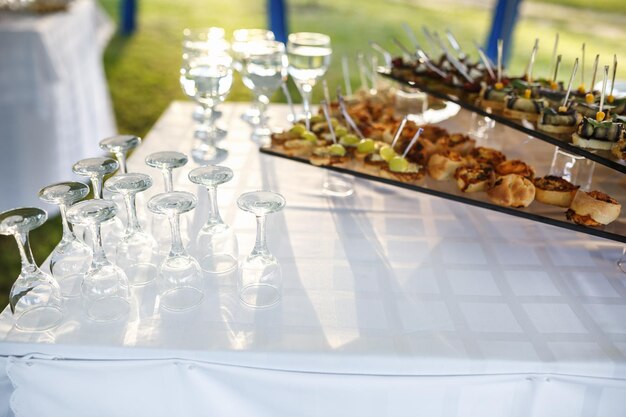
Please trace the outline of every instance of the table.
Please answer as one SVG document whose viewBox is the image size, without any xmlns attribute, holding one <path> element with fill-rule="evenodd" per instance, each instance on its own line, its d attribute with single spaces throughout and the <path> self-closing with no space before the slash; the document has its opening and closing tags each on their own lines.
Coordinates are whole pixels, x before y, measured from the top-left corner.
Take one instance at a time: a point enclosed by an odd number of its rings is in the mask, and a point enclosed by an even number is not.
<svg viewBox="0 0 626 417">
<path fill-rule="evenodd" d="M 175 314 L 155 309 L 154 287 L 133 289 L 137 302 L 129 322 L 105 325 L 87 322 L 75 301 L 68 302 L 69 313 L 61 327 L 40 335 L 13 330 L 7 310 L 0 317 L 0 358 L 2 367 L 0 404 L 11 406 L 18 416 L 135 416 L 139 415 L 302 416 L 626 416 L 626 277 L 614 266 L 623 249 L 612 242 L 380 184 L 356 180 L 354 197 L 332 198 L 320 195 L 323 170 L 258 153 L 249 138 L 250 128 L 239 119 L 245 104 L 226 104 L 221 124 L 228 127 L 230 155 L 224 164 L 234 169 L 235 179 L 219 188 L 218 195 L 222 217 L 236 229 L 242 255 L 254 246 L 254 217 L 237 209 L 234 201 L 241 192 L 262 188 L 277 190 L 286 197 L 288 207 L 268 219 L 268 245 L 282 264 L 284 279 L 283 299 L 276 308 L 252 311 L 238 303 L 234 274 L 206 277 L 206 301 L 194 312 Z M 175 149 L 188 152 L 191 145 L 193 104 L 175 102 L 169 107 L 129 162 L 130 169 L 154 174 L 155 184 L 150 195 L 162 189 L 159 175 L 141 163 L 154 150 Z M 201 200 L 189 223 L 199 227 L 206 213 L 206 193 L 185 179 L 194 162 L 174 174 L 175 189 L 197 192 Z M 286 106 L 272 106 L 271 120 L 282 120 L 287 112 Z"/>
<path fill-rule="evenodd" d="M 94 0 L 78 0 L 72 3 L 68 11 L 39 16 L 0 12 L 0 92 L 0 197 L 0 211 L 15 207 L 39 204 L 37 192 L 40 188 L 51 183 L 66 180 L 71 176 L 70 165 L 80 159 L 101 154 L 98 145 L 99 140 L 115 133 L 116 129 L 102 63 L 102 53 L 114 28 L 110 20 Z"/>
</svg>

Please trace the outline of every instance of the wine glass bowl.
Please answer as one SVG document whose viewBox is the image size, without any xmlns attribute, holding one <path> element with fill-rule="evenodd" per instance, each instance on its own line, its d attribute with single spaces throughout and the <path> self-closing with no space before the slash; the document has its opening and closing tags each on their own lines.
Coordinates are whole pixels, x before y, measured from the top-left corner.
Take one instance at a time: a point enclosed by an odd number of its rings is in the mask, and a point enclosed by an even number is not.
<svg viewBox="0 0 626 417">
<path fill-rule="evenodd" d="M 116 246 L 116 264 L 124 270 L 131 285 L 136 286 L 144 285 L 153 281 L 157 274 L 156 259 L 158 255 L 158 244 L 152 236 L 142 230 L 138 220 L 135 202 L 136 194 L 149 189 L 152 185 L 152 180 L 149 175 L 137 173 L 121 174 L 111 178 L 105 183 L 105 188 L 112 193 L 123 196 L 127 214 L 127 225 L 124 235 Z"/>
<path fill-rule="evenodd" d="M 127 153 L 141 144 L 141 138 L 133 135 L 118 135 L 104 139 L 99 144 L 100 148 L 110 153 L 114 154 L 119 164 L 121 173 L 127 173 L 126 161 Z"/>
<path fill-rule="evenodd" d="M 102 157 L 95 158 L 91 158 L 83 159 L 75 163 L 72 168 L 73 172 L 80 176 L 87 177 L 91 180 L 93 188 L 94 198 L 98 199 L 102 199 L 102 183 L 104 176 L 115 172 L 119 167 L 119 163 L 114 159 Z"/>
<path fill-rule="evenodd" d="M 62 238 L 58 245 L 54 248 L 50 256 L 50 270 L 60 286 L 62 295 L 67 298 L 80 296 L 80 282 L 87 271 L 91 262 L 91 249 L 76 237 L 71 225 L 67 221 L 66 212 L 68 207 L 86 197 L 89 192 L 89 186 L 78 182 L 63 182 L 46 186 L 39 191 L 39 197 L 42 201 L 59 206 L 62 220 L 63 232 Z"/>
<path fill-rule="evenodd" d="M 274 306 L 280 301 L 282 290 L 282 272 L 279 262 L 270 252 L 266 244 L 266 235 L 265 220 L 267 215 L 282 210 L 286 203 L 283 195 L 270 191 L 256 191 L 242 194 L 237 201 L 238 207 L 242 210 L 254 214 L 257 222 L 257 233 L 254 247 L 252 251 L 241 264 L 238 280 L 239 297 L 244 305 L 255 308 L 265 308 Z"/>
<path fill-rule="evenodd" d="M 82 299 L 87 316 L 91 319 L 98 322 L 107 322 L 119 320 L 127 316 L 130 310 L 129 295 L 129 285 L 127 277 L 123 270 L 117 266 L 110 263 L 106 256 L 102 246 L 101 225 L 115 217 L 117 210 L 115 203 L 107 200 L 95 200 L 79 201 L 67 211 L 68 220 L 73 224 L 78 224 L 89 228 L 93 243 L 93 253 L 91 265 L 84 277 L 81 286 Z"/>
<path fill-rule="evenodd" d="M 217 187 L 233 179 L 233 171 L 227 167 L 210 165 L 193 169 L 189 174 L 190 182 L 206 187 L 209 201 L 209 214 L 207 220 L 197 235 L 195 246 L 195 252 L 203 271 L 210 273 L 224 273 L 237 268 L 238 243 L 233 229 L 223 221 L 220 215 L 217 200 Z"/>
<path fill-rule="evenodd" d="M 204 292 L 202 288 L 202 275 L 200 266 L 194 257 L 188 254 L 182 243 L 179 216 L 194 209 L 197 203 L 195 196 L 186 192 L 174 191 L 155 195 L 149 200 L 148 205 L 149 210 L 156 214 L 167 216 L 170 224 L 172 242 L 169 254 L 161 263 L 158 268 L 157 284 L 159 288 L 160 305 L 167 310 L 176 311 L 184 311 L 195 307 L 201 303 L 204 297 Z"/>
<path fill-rule="evenodd" d="M 173 191 L 172 174 L 172 170 L 186 165 L 188 161 L 188 157 L 183 153 L 172 151 L 164 151 L 162 152 L 158 152 L 148 155 L 145 160 L 146 165 L 161 170 L 163 175 L 165 191 L 168 192 Z"/>
<path fill-rule="evenodd" d="M 44 331 L 52 328 L 59 324 L 63 317 L 63 303 L 59 285 L 53 277 L 39 269 L 34 260 L 29 242 L 29 232 L 45 223 L 48 214 L 43 210 L 38 208 L 27 207 L 10 210 L 0 213 L 0 234 L 14 236 L 16 240 L 20 254 L 22 263 L 21 272 L 12 287 L 9 295 L 10 309 L 17 329 L 28 331 Z"/>
</svg>

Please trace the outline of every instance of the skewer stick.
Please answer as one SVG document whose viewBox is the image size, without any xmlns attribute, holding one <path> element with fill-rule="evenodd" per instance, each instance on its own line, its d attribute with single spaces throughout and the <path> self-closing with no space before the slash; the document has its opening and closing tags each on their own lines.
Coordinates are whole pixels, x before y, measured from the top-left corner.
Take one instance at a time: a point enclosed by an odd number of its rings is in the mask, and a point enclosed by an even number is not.
<svg viewBox="0 0 626 417">
<path fill-rule="evenodd" d="M 493 71 L 492 65 L 489 59 L 486 55 L 483 50 L 478 43 L 474 40 L 473 41 L 473 42 L 478 52 L 481 61 L 492 79 L 496 79 L 496 76 Z"/>
<path fill-rule="evenodd" d="M 343 57 L 342 55 L 342 69 L 344 81 L 344 84 L 346 89 L 346 93 L 350 96 L 352 95 L 352 89 L 350 79 L 349 66 L 348 57 L 344 55 Z"/>
<path fill-rule="evenodd" d="M 460 60 L 461 59 L 462 60 L 466 58 L 466 56 L 457 40 L 453 34 L 449 29 L 446 29 L 446 35 L 448 40 L 450 44 L 457 54 Z"/>
<path fill-rule="evenodd" d="M 560 53 L 557 57 L 556 63 L 553 76 L 552 81 L 556 83 L 558 78 L 558 73 L 559 71 L 562 58 L 562 56 Z"/>
<path fill-rule="evenodd" d="M 420 47 L 416 37 L 415 33 L 409 25 L 405 22 L 401 24 L 409 40 L 416 49 Z"/>
<path fill-rule="evenodd" d="M 447 74 L 432 63 L 428 57 L 425 53 L 425 52 L 418 48 L 417 53 L 417 54 L 420 60 L 420 62 L 424 63 L 428 69 L 434 72 L 440 76 L 440 77 L 445 78 L 447 77 Z"/>
<path fill-rule="evenodd" d="M 569 80 L 568 85 L 564 99 L 562 105 L 564 107 L 566 107 L 568 102 L 572 87 L 575 76 L 578 69 L 579 63 L 579 59 L 577 58 L 576 57 L 573 68 L 572 73 Z"/>
<path fill-rule="evenodd" d="M 450 52 L 442 41 L 438 33 L 439 32 L 433 32 L 434 37 L 437 43 L 443 51 L 446 56 L 448 60 L 466 80 L 470 83 L 474 81 L 467 72 L 467 67 L 450 53 Z"/>
<path fill-rule="evenodd" d="M 604 105 L 605 93 L 608 78 L 609 66 L 608 65 L 604 66 L 604 68 L 601 95 L 599 107 L 599 112 L 603 112 Z"/>
<path fill-rule="evenodd" d="M 616 55 L 614 55 L 613 70 L 612 75 L 612 79 L 610 93 L 610 97 L 613 97 L 614 88 L 615 84 L 616 72 L 617 64 L 617 60 Z"/>
<path fill-rule="evenodd" d="M 583 43 L 582 46 L 582 50 L 581 69 L 581 87 L 584 88 L 584 84 L 585 56 L 585 43 Z"/>
<path fill-rule="evenodd" d="M 320 104 L 322 108 L 324 115 L 328 125 L 332 140 L 334 144 L 337 144 L 337 140 L 331 120 L 328 105 L 328 101 L 327 103 L 324 99 Z"/>
<path fill-rule="evenodd" d="M 331 101 L 328 86 L 326 79 L 323 79 L 322 82 L 323 92 L 325 101 L 328 103 L 332 102 Z"/>
<path fill-rule="evenodd" d="M 497 42 L 497 82 L 501 84 L 502 78 L 502 72 L 503 50 L 503 39 L 498 39 Z"/>
<path fill-rule="evenodd" d="M 433 54 L 436 54 L 437 52 L 436 44 L 430 31 L 429 30 L 426 26 L 422 26 L 422 31 L 429 45 L 430 49 Z"/>
<path fill-rule="evenodd" d="M 386 67 L 390 69 L 392 62 L 392 54 L 386 49 L 376 42 L 372 41 L 368 42 L 372 48 L 378 52 L 383 55 L 385 62 Z M 376 71 L 377 69 L 378 68 L 373 69 Z"/>
<path fill-rule="evenodd" d="M 540 39 L 536 38 L 530 58 L 526 71 L 526 76 L 528 83 L 532 83 L 532 77 L 533 69 L 539 44 L 539 40 Z"/>
<path fill-rule="evenodd" d="M 362 88 L 367 91 L 369 89 L 367 81 L 367 76 L 365 66 L 364 57 L 363 53 L 359 52 L 357 52 L 357 64 L 360 76 L 361 84 L 361 88 Z"/>
<path fill-rule="evenodd" d="M 376 92 L 377 81 L 378 71 L 378 59 L 375 55 L 371 55 L 371 87 L 372 85 L 371 91 Z"/>
<path fill-rule="evenodd" d="M 410 51 L 404 44 L 395 37 L 392 37 L 392 40 L 398 47 L 402 52 L 410 57 L 414 57 L 415 55 L 415 53 Z"/>
<path fill-rule="evenodd" d="M 558 59 L 557 55 L 559 40 L 559 33 L 557 32 L 555 36 L 555 41 L 553 49 L 552 57 L 550 67 L 549 74 L 552 74 L 555 67 L 555 59 L 559 60 Z M 556 77 L 552 79 L 554 80 L 552 81 L 556 81 Z"/>
<path fill-rule="evenodd" d="M 287 86 L 287 82 L 286 81 L 282 83 L 281 87 L 284 94 L 287 100 L 291 115 L 292 115 L 292 119 L 295 124 L 296 121 L 296 116 L 295 109 L 293 103 L 293 101 L 291 95 Z"/>
<path fill-rule="evenodd" d="M 393 149 L 400 136 L 406 124 L 408 119 L 408 115 L 402 119 L 400 124 L 394 136 L 390 146 Z"/>
<path fill-rule="evenodd" d="M 416 143 L 420 136 L 423 131 L 423 128 L 419 128 L 415 135 L 414 136 L 411 140 L 409 144 L 405 150 L 402 156 L 404 158 L 406 158 L 407 155 L 410 150 L 414 145 Z"/>
<path fill-rule="evenodd" d="M 344 118 L 348 124 L 357 134 L 363 140 L 365 137 L 356 124 L 352 118 L 348 113 L 344 97 L 342 95 L 341 88 L 339 85 L 337 88 L 337 97 L 339 104 L 340 110 Z"/>
<path fill-rule="evenodd" d="M 599 60 L 599 54 L 597 54 L 595 59 L 594 62 L 592 77 L 592 81 L 590 87 L 590 92 L 593 93 L 595 83 L 596 79 L 597 71 Z"/>
</svg>

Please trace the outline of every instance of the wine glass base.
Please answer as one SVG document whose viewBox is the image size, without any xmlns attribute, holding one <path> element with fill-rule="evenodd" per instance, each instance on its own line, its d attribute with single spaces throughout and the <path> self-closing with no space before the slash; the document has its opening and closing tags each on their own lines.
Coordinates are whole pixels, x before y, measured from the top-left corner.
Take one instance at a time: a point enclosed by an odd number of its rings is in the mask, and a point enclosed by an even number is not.
<svg viewBox="0 0 626 417">
<path fill-rule="evenodd" d="M 281 295 L 279 290 L 274 286 L 266 284 L 251 284 L 242 288 L 239 292 L 239 296 L 242 303 L 247 306 L 253 308 L 269 308 L 275 306 L 280 300 Z"/>
<path fill-rule="evenodd" d="M 107 297 L 93 301 L 87 309 L 87 314 L 90 319 L 97 322 L 111 322 L 116 321 L 128 316 L 130 309 L 130 305 L 127 299 L 117 296 L 113 297 Z"/>
<path fill-rule="evenodd" d="M 29 309 L 20 314 L 15 321 L 16 328 L 23 331 L 45 331 L 53 328 L 59 324 L 63 317 L 62 311 L 59 307 L 53 306 L 42 306 Z"/>
<path fill-rule="evenodd" d="M 213 255 L 208 255 L 202 258 L 199 262 L 201 267 L 204 272 L 217 274 L 221 273 L 225 273 L 231 271 L 237 267 L 238 263 L 237 259 L 231 255 L 227 254 L 215 254 Z"/>
<path fill-rule="evenodd" d="M 138 263 L 130 266 L 124 269 L 128 279 L 130 285 L 135 287 L 139 286 L 143 286 L 153 282 L 158 274 L 157 266 L 153 264 L 149 263 Z"/>
<path fill-rule="evenodd" d="M 188 310 L 198 306 L 202 302 L 204 295 L 202 291 L 196 288 L 190 287 L 179 287 L 163 292 L 160 297 L 160 304 L 164 309 L 178 312 Z"/>
</svg>

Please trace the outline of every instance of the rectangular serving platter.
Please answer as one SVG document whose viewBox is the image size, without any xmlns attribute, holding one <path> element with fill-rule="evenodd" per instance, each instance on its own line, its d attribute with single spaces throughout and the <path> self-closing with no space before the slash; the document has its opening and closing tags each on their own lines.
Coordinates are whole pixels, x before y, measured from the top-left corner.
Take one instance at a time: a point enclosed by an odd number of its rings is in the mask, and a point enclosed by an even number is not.
<svg viewBox="0 0 626 417">
<path fill-rule="evenodd" d="M 543 204 L 536 201 L 526 208 L 503 207 L 492 203 L 484 192 L 472 193 L 465 193 L 457 189 L 456 181 L 435 181 L 426 174 L 424 179 L 416 184 L 411 184 L 380 177 L 359 169 L 358 163 L 347 167 L 322 166 L 322 168 L 385 184 L 503 213 L 619 242 L 626 243 L 626 210 L 622 210 L 619 218 L 607 226 L 595 228 L 578 225 L 566 219 L 564 208 Z M 494 147 L 504 152 L 509 159 L 520 159 L 534 166 L 537 176 L 548 175 L 555 147 L 531 136 L 526 135 L 506 124 L 497 123 L 492 133 L 493 137 L 476 145 Z M 623 191 L 626 187 L 626 176 L 615 175 L 613 171 L 599 164 L 595 170 L 591 189 L 597 189 L 610 195 L 619 201 L 626 208 L 626 195 Z M 434 117 L 442 121 L 434 124 L 447 129 L 451 133 L 465 133 L 472 119 L 472 112 L 464 109 L 451 102 L 439 112 L 442 117 Z M 297 162 L 311 165 L 309 160 L 290 156 L 269 147 L 261 147 L 261 153 L 291 160 Z"/>
<path fill-rule="evenodd" d="M 592 151 L 581 148 L 574 145 L 566 139 L 557 137 L 535 129 L 531 123 L 527 123 L 523 124 L 500 115 L 491 113 L 476 105 L 463 100 L 458 97 L 435 90 L 418 82 L 405 80 L 397 77 L 391 74 L 385 69 L 379 69 L 379 73 L 389 79 L 406 86 L 420 90 L 439 99 L 453 102 L 468 110 L 483 116 L 488 117 L 494 120 L 498 123 L 508 126 L 523 133 L 564 149 L 573 154 L 579 155 L 583 157 L 625 174 L 626 172 L 626 161 L 619 160 L 608 151 Z"/>
</svg>

